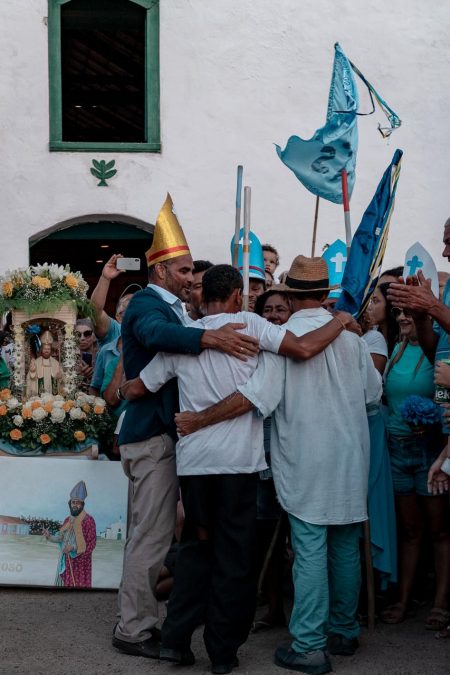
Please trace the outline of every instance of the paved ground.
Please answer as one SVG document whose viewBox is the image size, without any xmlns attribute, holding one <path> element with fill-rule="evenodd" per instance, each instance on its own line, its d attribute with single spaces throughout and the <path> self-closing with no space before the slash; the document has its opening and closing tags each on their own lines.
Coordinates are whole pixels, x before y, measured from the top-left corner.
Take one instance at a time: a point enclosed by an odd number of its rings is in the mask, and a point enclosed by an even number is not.
<svg viewBox="0 0 450 675">
<path fill-rule="evenodd" d="M 110 640 L 115 611 L 115 592 L 81 592 L 33 590 L 2 588 L 0 592 L 0 675 L 158 675 L 203 674 L 209 672 L 209 662 L 202 643 L 200 630 L 195 635 L 193 647 L 197 657 L 197 664 L 191 668 L 182 668 L 145 659 L 122 655 L 112 648 Z M 423 625 L 426 609 L 421 609 L 416 616 L 397 626 L 378 624 L 374 634 L 363 631 L 359 653 L 353 657 L 333 657 L 334 670 L 342 675 L 450 675 L 450 640 L 435 640 L 432 632 L 424 630 Z M 272 655 L 276 644 L 290 640 L 286 629 L 252 635 L 239 654 L 241 666 L 233 671 L 235 675 L 253 674 L 263 675 L 288 673 L 272 664 Z"/>
</svg>

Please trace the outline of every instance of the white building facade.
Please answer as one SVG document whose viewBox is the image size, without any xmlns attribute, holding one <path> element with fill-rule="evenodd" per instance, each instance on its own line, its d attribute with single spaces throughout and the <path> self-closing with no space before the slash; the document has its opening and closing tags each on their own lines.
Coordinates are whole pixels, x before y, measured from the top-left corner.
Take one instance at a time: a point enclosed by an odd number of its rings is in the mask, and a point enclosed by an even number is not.
<svg viewBox="0 0 450 675">
<path fill-rule="evenodd" d="M 0 271 L 29 263 L 30 243 L 58 229 L 98 220 L 127 223 L 141 228 L 154 221 L 167 191 L 171 193 L 194 257 L 229 263 L 229 245 L 234 229 L 236 165 L 244 165 L 244 185 L 252 186 L 252 228 L 261 240 L 279 248 L 282 271 L 297 253 L 310 254 L 315 199 L 277 157 L 273 143 L 283 146 L 292 133 L 308 139 L 324 122 L 336 40 L 404 122 L 388 141 L 382 139 L 376 125 L 386 123 L 380 112 L 359 119 L 360 143 L 351 209 L 354 230 L 397 146 L 404 151 L 403 165 L 384 267 L 403 263 L 405 249 L 419 239 L 436 259 L 438 269 L 447 269 L 447 263 L 440 260 L 443 223 L 450 214 L 448 200 L 450 169 L 445 153 L 450 143 L 449 3 L 437 1 L 431 6 L 419 0 L 340 1 L 312 0 L 164 0 L 136 0 L 159 24 L 159 66 L 145 72 L 147 77 L 159 79 L 159 118 L 151 131 L 155 138 L 161 129 L 159 151 L 94 146 L 85 150 L 56 147 L 54 123 L 51 119 L 50 92 L 55 93 L 48 47 L 56 30 L 49 14 L 78 0 L 2 0 L 0 11 L 2 68 L 0 72 L 0 117 L 2 134 Z M 316 251 L 344 234 L 342 207 L 321 200 Z M 114 162 L 116 173 L 103 187 L 91 172 L 94 161 Z M 371 107 L 364 89 L 360 87 L 362 111 Z M 147 248 L 142 237 L 135 247 Z"/>
</svg>

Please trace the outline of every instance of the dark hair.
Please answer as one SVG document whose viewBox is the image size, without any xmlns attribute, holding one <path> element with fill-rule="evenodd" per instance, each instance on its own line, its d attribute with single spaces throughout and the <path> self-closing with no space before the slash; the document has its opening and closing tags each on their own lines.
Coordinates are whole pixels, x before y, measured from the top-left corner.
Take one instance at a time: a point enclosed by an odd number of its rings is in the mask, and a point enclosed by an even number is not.
<svg viewBox="0 0 450 675">
<path fill-rule="evenodd" d="M 316 291 L 308 291 L 300 293 L 292 294 L 296 299 L 302 300 L 306 299 L 310 300 L 315 300 L 319 301 L 323 299 L 324 296 L 328 296 L 329 292 L 328 290 L 318 290 Z"/>
<path fill-rule="evenodd" d="M 384 298 L 386 303 L 386 315 L 387 333 L 387 337 L 388 355 L 391 355 L 396 344 L 398 340 L 399 330 L 397 322 L 391 313 L 392 305 L 387 296 L 387 292 L 391 283 L 382 283 L 377 286 Z"/>
<path fill-rule="evenodd" d="M 208 269 L 212 267 L 213 267 L 213 263 L 208 260 L 195 260 L 193 263 L 193 274 L 204 272 Z"/>
<path fill-rule="evenodd" d="M 401 277 L 403 274 L 403 270 L 404 268 L 400 266 L 393 268 L 386 270 L 385 270 L 380 274 L 380 278 L 386 275 L 397 277 Z"/>
<path fill-rule="evenodd" d="M 224 264 L 215 265 L 206 270 L 202 280 L 203 288 L 203 296 L 205 303 L 216 301 L 223 301 L 227 300 L 235 289 L 243 289 L 243 283 L 242 277 L 238 270 L 230 265 Z"/>
<path fill-rule="evenodd" d="M 263 244 L 262 247 L 263 252 L 266 251 L 270 252 L 275 254 L 277 258 L 276 264 L 278 265 L 279 263 L 279 255 L 277 250 L 272 245 L 268 244 Z"/>
</svg>

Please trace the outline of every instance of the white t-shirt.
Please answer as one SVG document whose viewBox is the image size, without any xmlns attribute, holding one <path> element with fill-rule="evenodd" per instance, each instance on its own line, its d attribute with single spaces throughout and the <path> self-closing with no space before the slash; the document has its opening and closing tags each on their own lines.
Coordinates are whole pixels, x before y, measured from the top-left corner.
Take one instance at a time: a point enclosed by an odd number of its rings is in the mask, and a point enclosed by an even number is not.
<svg viewBox="0 0 450 675">
<path fill-rule="evenodd" d="M 236 391 L 239 386 L 245 384 L 256 369 L 259 356 L 252 356 L 245 362 L 215 350 L 205 350 L 198 356 L 178 354 L 160 353 L 141 371 L 140 376 L 148 390 L 155 392 L 171 378 L 178 377 L 180 410 L 200 411 L 213 405 Z M 266 468 L 263 445 L 263 420 L 252 411 L 237 418 L 204 428 L 188 436 L 180 438 L 177 444 L 177 475 L 191 475 L 253 473 Z M 286 332 L 284 327 L 274 325 L 254 313 L 241 312 L 234 314 L 220 314 L 204 317 L 191 325 L 200 329 L 216 329 L 228 323 L 243 323 L 247 326 L 241 332 L 258 338 L 261 349 L 277 353 Z"/>
<path fill-rule="evenodd" d="M 388 349 L 386 341 L 382 333 L 375 329 L 373 329 L 366 332 L 362 337 L 366 343 L 371 354 L 375 354 L 383 356 L 388 358 Z"/>
</svg>

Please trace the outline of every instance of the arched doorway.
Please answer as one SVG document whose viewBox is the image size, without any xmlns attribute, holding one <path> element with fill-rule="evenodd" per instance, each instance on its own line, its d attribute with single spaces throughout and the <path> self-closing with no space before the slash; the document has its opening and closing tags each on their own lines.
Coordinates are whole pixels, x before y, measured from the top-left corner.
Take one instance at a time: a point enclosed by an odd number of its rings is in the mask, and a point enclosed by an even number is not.
<svg viewBox="0 0 450 675">
<path fill-rule="evenodd" d="M 130 283 L 137 283 L 144 287 L 147 282 L 147 270 L 145 252 L 152 244 L 154 226 L 143 221 L 120 215 L 110 215 L 106 216 L 84 216 L 59 223 L 31 237 L 29 243 L 29 252 L 30 264 L 34 264 L 47 262 L 62 265 L 68 264 L 72 270 L 81 272 L 92 292 L 98 280 L 105 262 L 115 253 L 121 253 L 126 257 L 141 258 L 141 268 L 139 272 L 128 271 L 120 276 L 111 286 L 105 309 L 110 315 L 114 315 L 117 301 L 121 294 Z"/>
</svg>

